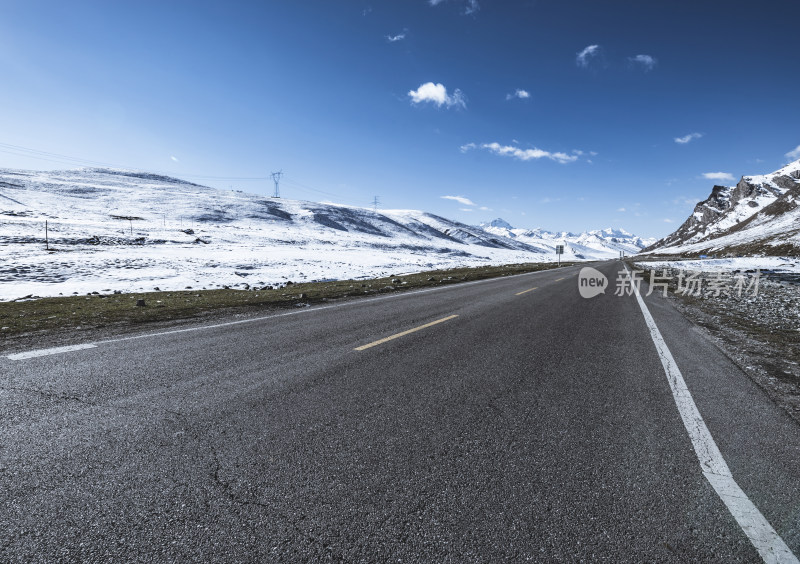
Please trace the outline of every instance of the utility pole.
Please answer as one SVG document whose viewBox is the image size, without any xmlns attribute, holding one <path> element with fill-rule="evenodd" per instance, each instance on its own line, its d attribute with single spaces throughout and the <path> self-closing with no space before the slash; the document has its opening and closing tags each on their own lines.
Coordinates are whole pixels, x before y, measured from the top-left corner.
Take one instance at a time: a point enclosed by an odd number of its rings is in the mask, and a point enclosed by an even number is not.
<svg viewBox="0 0 800 564">
<path fill-rule="evenodd" d="M 375 196 L 372 203 L 373 203 L 373 207 L 374 211 L 377 211 L 378 205 L 380 204 L 378 196 Z"/>
<path fill-rule="evenodd" d="M 282 171 L 281 171 L 270 173 L 275 185 L 275 189 L 273 197 L 276 198 L 280 198 L 279 187 L 279 183 L 280 179 L 283 174 Z"/>
</svg>

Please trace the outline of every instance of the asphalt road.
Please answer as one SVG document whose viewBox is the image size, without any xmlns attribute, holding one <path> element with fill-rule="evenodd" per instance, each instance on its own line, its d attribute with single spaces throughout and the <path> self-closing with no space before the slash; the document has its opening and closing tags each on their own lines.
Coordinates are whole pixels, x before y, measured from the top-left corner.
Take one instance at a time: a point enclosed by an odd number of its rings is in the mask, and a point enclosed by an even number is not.
<svg viewBox="0 0 800 564">
<path fill-rule="evenodd" d="M 762 556 L 704 474 L 636 296 L 614 296 L 617 261 L 596 266 L 610 278 L 611 290 L 588 300 L 578 294 L 577 267 L 304 309 L 256 320 L 94 343 L 92 347 L 36 357 L 0 357 L 0 561 L 334 561 L 373 562 L 626 561 L 759 562 Z M 790 550 L 800 555 L 800 428 L 665 299 L 653 295 L 644 299 L 733 478 Z"/>
</svg>

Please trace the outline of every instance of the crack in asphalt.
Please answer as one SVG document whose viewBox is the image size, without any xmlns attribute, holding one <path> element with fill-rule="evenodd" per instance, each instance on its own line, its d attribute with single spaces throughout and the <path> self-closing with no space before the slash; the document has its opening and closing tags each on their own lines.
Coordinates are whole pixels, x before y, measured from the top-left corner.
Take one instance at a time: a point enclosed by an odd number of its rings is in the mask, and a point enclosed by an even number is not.
<svg viewBox="0 0 800 564">
<path fill-rule="evenodd" d="M 140 406 L 111 404 L 94 401 L 74 395 L 37 388 L 9 386 L 0 386 L 0 391 L 8 391 L 37 394 L 47 398 L 60 400 L 77 402 L 87 406 L 132 411 L 143 411 L 146 407 Z M 187 425 L 191 426 L 188 422 L 187 416 L 179 411 L 172 410 L 162 407 L 153 406 L 154 409 L 182 418 Z"/>
</svg>

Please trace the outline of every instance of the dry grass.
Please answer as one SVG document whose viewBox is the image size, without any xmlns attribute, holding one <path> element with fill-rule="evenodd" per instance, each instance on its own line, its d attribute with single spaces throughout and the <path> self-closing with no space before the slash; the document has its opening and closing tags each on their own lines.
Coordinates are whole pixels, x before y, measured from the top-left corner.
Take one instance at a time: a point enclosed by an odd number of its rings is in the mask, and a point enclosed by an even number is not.
<svg viewBox="0 0 800 564">
<path fill-rule="evenodd" d="M 253 313 L 267 308 L 296 307 L 298 303 L 311 304 L 333 299 L 351 298 L 517 274 L 555 268 L 552 263 L 529 263 L 521 264 L 440 270 L 367 280 L 353 280 L 291 284 L 277 289 L 164 291 L 130 294 L 93 295 L 45 298 L 28 301 L 0 303 L 0 334 L 5 344 L 17 337 L 34 337 L 59 331 L 110 328 L 123 329 L 154 323 L 196 319 L 213 314 Z M 142 298 L 145 302 L 145 307 L 137 307 L 136 302 Z"/>
</svg>

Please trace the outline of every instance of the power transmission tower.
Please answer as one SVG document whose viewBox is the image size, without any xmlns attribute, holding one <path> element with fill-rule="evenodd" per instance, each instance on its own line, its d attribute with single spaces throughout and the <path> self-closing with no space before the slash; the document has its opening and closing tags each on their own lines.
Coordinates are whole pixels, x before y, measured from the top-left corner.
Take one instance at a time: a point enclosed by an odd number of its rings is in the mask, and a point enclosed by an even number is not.
<svg viewBox="0 0 800 564">
<path fill-rule="evenodd" d="M 273 172 L 271 175 L 275 185 L 275 189 L 273 197 L 276 198 L 280 198 L 279 187 L 279 183 L 280 179 L 283 174 L 281 170 L 277 172 Z"/>
<path fill-rule="evenodd" d="M 372 203 L 374 211 L 377 211 L 377 209 L 380 203 L 379 201 L 379 197 L 377 196 L 375 196 Z"/>
</svg>

